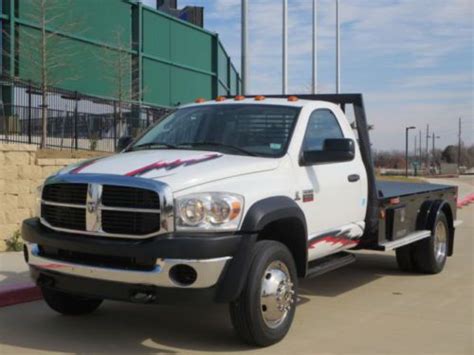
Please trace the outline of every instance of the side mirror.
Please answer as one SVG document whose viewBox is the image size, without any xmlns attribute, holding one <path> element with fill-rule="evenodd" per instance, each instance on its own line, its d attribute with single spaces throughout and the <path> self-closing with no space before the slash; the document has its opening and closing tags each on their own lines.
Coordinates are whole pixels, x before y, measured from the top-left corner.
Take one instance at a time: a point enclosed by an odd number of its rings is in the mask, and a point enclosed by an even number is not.
<svg viewBox="0 0 474 355">
<path fill-rule="evenodd" d="M 120 137 L 117 143 L 116 150 L 116 152 L 120 152 L 132 143 L 133 139 L 133 137 L 129 136 L 124 136 Z"/>
<path fill-rule="evenodd" d="M 300 161 L 300 165 L 304 166 L 308 166 L 317 164 L 321 163 L 344 162 L 353 160 L 355 156 L 355 145 L 353 139 L 344 138 L 339 139 L 327 139 L 324 141 L 323 150 L 309 150 L 303 151 Z"/>
</svg>

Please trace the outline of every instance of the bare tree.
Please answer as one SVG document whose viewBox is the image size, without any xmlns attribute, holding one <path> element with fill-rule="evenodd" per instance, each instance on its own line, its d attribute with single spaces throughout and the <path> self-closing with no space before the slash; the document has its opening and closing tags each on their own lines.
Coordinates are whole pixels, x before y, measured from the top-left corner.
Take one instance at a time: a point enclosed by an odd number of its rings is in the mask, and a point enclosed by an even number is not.
<svg viewBox="0 0 474 355">
<path fill-rule="evenodd" d="M 20 26 L 17 36 L 20 38 L 15 53 L 5 53 L 9 56 L 15 56 L 15 64 L 22 79 L 28 79 L 37 84 L 41 98 L 41 125 L 42 129 L 41 142 L 41 148 L 45 148 L 48 129 L 48 93 L 52 87 L 56 87 L 65 81 L 78 79 L 78 66 L 72 67 L 72 60 L 77 57 L 77 52 L 72 45 L 72 41 L 66 38 L 65 33 L 76 33 L 81 30 L 80 21 L 71 12 L 70 0 L 35 0 L 28 3 L 28 10 L 23 17 L 34 26 Z M 12 40 L 12 34 L 4 31 L 6 39 Z M 11 77 L 15 77 L 15 73 L 6 73 Z M 70 67 L 74 70 L 66 70 Z"/>
<path fill-rule="evenodd" d="M 117 136 L 122 136 L 125 132 L 124 106 L 139 102 L 144 91 L 139 80 L 139 73 L 138 58 L 132 51 L 133 44 L 132 40 L 125 35 L 123 30 L 117 29 L 113 34 L 113 39 L 111 43 L 111 48 L 104 48 L 103 52 L 100 58 L 105 68 L 104 75 L 104 79 L 109 82 L 112 88 L 112 94 L 116 101 L 117 110 L 116 114 L 118 127 L 117 132 Z"/>
</svg>

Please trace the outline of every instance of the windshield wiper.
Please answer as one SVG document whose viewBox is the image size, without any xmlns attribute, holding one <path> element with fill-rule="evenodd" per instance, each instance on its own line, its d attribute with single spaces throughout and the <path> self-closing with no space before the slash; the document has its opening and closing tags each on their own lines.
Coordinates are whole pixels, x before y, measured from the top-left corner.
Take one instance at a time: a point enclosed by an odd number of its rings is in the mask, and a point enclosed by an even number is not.
<svg viewBox="0 0 474 355">
<path fill-rule="evenodd" d="M 149 149 L 147 148 L 154 149 L 163 149 L 161 148 L 175 149 L 178 147 L 176 146 L 171 144 L 160 142 L 148 142 L 150 143 L 145 143 L 133 146 L 129 149 L 130 151 L 142 149 Z"/>
<path fill-rule="evenodd" d="M 177 145 L 177 148 L 185 146 L 195 147 L 204 146 L 214 146 L 232 149 L 235 151 L 237 151 L 246 155 L 253 156 L 257 156 L 257 154 L 251 152 L 239 147 L 216 142 L 191 142 L 187 143 L 181 143 Z"/>
</svg>

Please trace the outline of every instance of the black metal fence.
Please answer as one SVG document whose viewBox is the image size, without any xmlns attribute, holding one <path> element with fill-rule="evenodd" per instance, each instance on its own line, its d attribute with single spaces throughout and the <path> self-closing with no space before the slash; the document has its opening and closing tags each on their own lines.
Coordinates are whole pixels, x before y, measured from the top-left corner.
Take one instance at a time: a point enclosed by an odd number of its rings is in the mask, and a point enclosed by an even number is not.
<svg viewBox="0 0 474 355">
<path fill-rule="evenodd" d="M 126 135 L 135 136 L 169 112 L 169 108 L 128 103 L 85 95 L 78 92 L 74 92 L 58 89 L 49 89 L 46 100 L 47 124 L 47 147 L 58 149 L 76 149 L 104 151 L 114 151 L 119 138 Z M 0 103 L 0 142 L 24 143 L 40 145 L 42 132 L 42 112 L 43 102 L 40 88 L 31 82 L 23 82 L 3 77 L 0 81 L 3 99 Z"/>
</svg>

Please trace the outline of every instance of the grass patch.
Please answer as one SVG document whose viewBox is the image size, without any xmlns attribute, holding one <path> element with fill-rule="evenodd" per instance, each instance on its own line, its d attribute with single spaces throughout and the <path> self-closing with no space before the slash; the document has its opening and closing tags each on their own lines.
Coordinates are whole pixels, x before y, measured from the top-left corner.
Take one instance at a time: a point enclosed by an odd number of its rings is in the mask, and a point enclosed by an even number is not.
<svg viewBox="0 0 474 355">
<path fill-rule="evenodd" d="M 402 182 L 417 183 L 426 183 L 426 181 L 421 178 L 417 177 L 409 177 L 394 175 L 395 176 L 381 175 L 377 175 L 376 178 L 377 180 L 388 181 Z"/>
<path fill-rule="evenodd" d="M 23 249 L 23 243 L 21 237 L 21 235 L 19 231 L 15 231 L 11 237 L 5 240 L 6 246 L 6 251 L 22 251 Z"/>
</svg>

